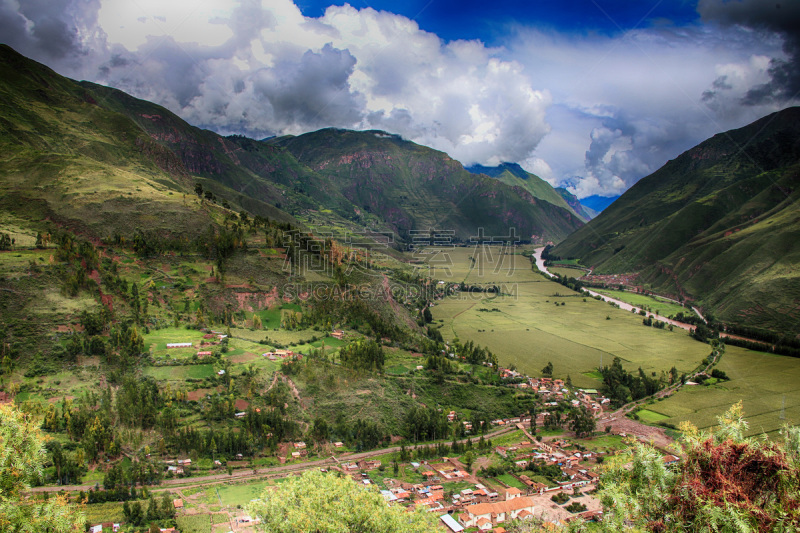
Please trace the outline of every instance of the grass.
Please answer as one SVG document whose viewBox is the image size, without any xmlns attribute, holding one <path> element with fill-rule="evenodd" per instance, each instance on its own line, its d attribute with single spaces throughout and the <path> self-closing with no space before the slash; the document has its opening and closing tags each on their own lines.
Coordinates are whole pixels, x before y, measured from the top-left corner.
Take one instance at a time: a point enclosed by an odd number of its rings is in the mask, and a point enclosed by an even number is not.
<svg viewBox="0 0 800 533">
<path fill-rule="evenodd" d="M 240 505 L 244 506 L 252 500 L 260 497 L 264 490 L 270 483 L 266 481 L 261 481 L 252 483 L 219 486 L 218 490 L 220 499 L 223 505 L 232 506 Z"/>
<path fill-rule="evenodd" d="M 668 420 L 670 417 L 661 413 L 657 412 L 647 409 L 642 409 L 636 412 L 636 413 L 640 420 L 648 424 L 656 424 L 661 421 Z"/>
<path fill-rule="evenodd" d="M 500 481 L 509 487 L 513 487 L 524 491 L 528 488 L 521 482 L 510 474 L 504 474 L 496 477 L 496 479 Z"/>
<path fill-rule="evenodd" d="M 213 365 L 209 364 L 202 364 L 198 365 L 169 366 L 155 367 L 149 367 L 145 369 L 144 373 L 153 377 L 158 380 L 171 381 L 179 381 L 187 379 L 204 379 L 213 375 L 214 371 Z"/>
<path fill-rule="evenodd" d="M 502 365 L 515 364 L 521 371 L 536 377 L 549 361 L 553 361 L 555 374 L 562 377 L 570 376 L 577 387 L 596 387 L 600 384 L 592 372 L 601 364 L 608 365 L 616 355 L 627 369 L 635 371 L 640 367 L 646 372 L 668 371 L 673 365 L 681 372 L 690 372 L 710 352 L 709 347 L 692 340 L 684 330 L 669 331 L 643 327 L 640 317 L 574 292 L 533 272 L 529 260 L 519 255 L 499 256 L 496 249 L 491 262 L 486 257 L 476 262 L 477 266 L 470 268 L 474 250 L 458 248 L 449 252 L 454 264 L 452 277 L 456 279 L 463 274 L 466 284 L 496 284 L 502 288 L 503 296 L 491 296 L 481 293 L 466 293 L 444 299 L 431 310 L 435 320 L 443 320 L 442 333 L 446 341 L 457 338 L 463 342 L 469 340 L 493 350 Z M 498 308 L 498 312 L 480 312 L 480 308 Z"/>
<path fill-rule="evenodd" d="M 583 439 L 568 439 L 569 441 L 583 446 L 592 451 L 612 451 L 626 448 L 622 436 L 606 434 L 602 435 Z"/>
<path fill-rule="evenodd" d="M 87 523 L 92 524 L 97 524 L 103 522 L 122 522 L 124 518 L 122 502 L 108 502 L 86 505 L 83 510 L 85 514 Z M 143 508 L 147 510 L 147 501 L 142 499 Z"/>
<path fill-rule="evenodd" d="M 692 314 L 692 310 L 668 300 L 659 297 L 640 294 L 627 291 L 600 289 L 592 289 L 597 292 L 625 302 L 640 308 L 645 308 L 651 312 L 664 316 L 676 315 L 677 313 Z"/>
<path fill-rule="evenodd" d="M 211 515 L 207 514 L 196 514 L 194 515 L 186 515 L 178 516 L 176 520 L 176 524 L 179 531 L 190 533 L 212 533 L 212 524 Z"/>
<path fill-rule="evenodd" d="M 587 272 L 583 269 L 574 268 L 560 267 L 548 267 L 548 271 L 549 271 L 553 274 L 574 278 L 578 278 L 582 276 Z"/>
<path fill-rule="evenodd" d="M 739 401 L 743 402 L 744 414 L 750 426 L 748 433 L 752 435 L 765 433 L 773 436 L 785 425 L 800 425 L 800 359 L 746 350 L 741 348 L 728 346 L 717 367 L 732 379 L 712 386 L 684 386 L 679 392 L 657 404 L 657 411 L 668 417 L 664 422 L 676 425 L 688 420 L 702 429 L 716 426 L 718 417 Z"/>
</svg>

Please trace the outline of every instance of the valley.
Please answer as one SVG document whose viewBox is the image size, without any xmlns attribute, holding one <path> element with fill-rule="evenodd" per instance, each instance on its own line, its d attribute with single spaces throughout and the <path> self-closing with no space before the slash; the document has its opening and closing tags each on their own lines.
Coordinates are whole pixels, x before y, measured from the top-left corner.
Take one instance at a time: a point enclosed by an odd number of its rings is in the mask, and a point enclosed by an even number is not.
<svg viewBox="0 0 800 533">
<path fill-rule="evenodd" d="M 447 252 L 456 266 L 452 270 L 452 278 L 443 277 L 440 270 L 433 276 L 450 282 L 501 287 L 501 294 L 488 296 L 461 291 L 458 295 L 438 301 L 431 312 L 445 340 L 458 339 L 484 345 L 500 354 L 500 363 L 515 366 L 526 373 L 537 375 L 548 362 L 552 362 L 556 373 L 580 387 L 595 388 L 600 384 L 592 375 L 601 365 L 609 365 L 615 356 L 621 358 L 625 367 L 633 371 L 640 367 L 646 372 L 665 373 L 675 366 L 681 374 L 691 372 L 709 352 L 708 346 L 693 341 L 683 329 L 671 331 L 643 327 L 641 316 L 618 308 L 548 280 L 540 273 L 532 269 L 530 253 L 523 255 L 521 250 L 506 250 L 499 247 L 458 248 Z"/>
<path fill-rule="evenodd" d="M 690 458 L 673 456 L 670 444 L 694 438 L 689 425 L 710 432 L 733 404 L 743 407 L 740 436 L 779 442 L 783 426 L 800 424 L 800 359 L 796 198 L 798 132 L 796 107 L 699 145 L 633 186 L 599 215 L 573 196 L 513 163 L 465 168 L 445 153 L 380 130 L 353 131 L 334 127 L 258 140 L 197 128 L 161 106 L 97 84 L 70 80 L 0 44 L 0 407 L 7 432 L 28 431 L 33 447 L 30 474 L 13 488 L 23 510 L 53 503 L 83 515 L 83 529 L 121 522 L 128 533 L 167 529 L 206 533 L 255 530 L 247 512 L 259 510 L 256 499 L 309 480 L 349 478 L 397 507 L 421 509 L 431 521 L 452 515 L 469 528 L 498 525 L 497 510 L 506 507 L 554 523 L 601 518 L 601 477 L 635 455 L 641 442 L 657 441 L 651 458 L 662 467 Z M 730 142 L 749 135 L 754 139 L 744 157 Z M 339 476 L 316 477 L 321 469 Z"/>
</svg>

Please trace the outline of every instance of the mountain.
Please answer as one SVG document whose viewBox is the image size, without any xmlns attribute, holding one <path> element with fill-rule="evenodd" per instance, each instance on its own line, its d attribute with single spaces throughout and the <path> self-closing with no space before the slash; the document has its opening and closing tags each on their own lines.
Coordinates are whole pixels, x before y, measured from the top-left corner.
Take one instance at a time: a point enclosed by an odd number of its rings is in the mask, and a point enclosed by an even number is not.
<svg viewBox="0 0 800 533">
<path fill-rule="evenodd" d="M 446 154 L 405 140 L 398 136 L 375 130 L 359 132 L 329 128 L 297 136 L 286 136 L 267 141 L 270 145 L 282 148 L 329 183 L 325 190 L 339 190 L 352 204 L 350 213 L 342 212 L 341 216 L 360 217 L 366 212 L 378 217 L 383 224 L 405 241 L 412 240 L 414 231 L 427 233 L 430 229 L 450 231 L 456 241 L 465 241 L 481 232 L 488 236 L 506 236 L 513 227 L 518 237 L 541 242 L 549 240 L 559 241 L 584 224 L 554 192 L 552 201 L 543 199 L 519 183 L 506 183 L 483 175 L 470 173 Z"/>
<path fill-rule="evenodd" d="M 301 226 L 311 223 L 317 232 L 337 228 L 356 232 L 358 227 L 393 233 L 402 241 L 411 242 L 415 231 L 448 230 L 456 241 L 468 239 L 482 231 L 487 235 L 506 236 L 512 226 L 522 240 L 559 241 L 584 223 L 558 196 L 545 200 L 521 186 L 505 184 L 485 176 L 474 176 L 445 154 L 379 131 L 357 132 L 331 128 L 298 136 L 255 140 L 240 136 L 225 136 L 190 125 L 165 108 L 108 87 L 70 80 L 4 46 L 0 47 L 0 91 L 5 105 L 0 116 L 1 189 L 5 192 L 2 203 L 11 210 L 29 211 L 38 205 L 38 217 L 61 220 L 101 238 L 117 231 L 126 236 L 143 227 L 159 232 L 196 234 L 230 208 Z M 183 194 L 193 195 L 197 183 L 218 202 L 188 204 Z"/>
<path fill-rule="evenodd" d="M 587 221 L 597 216 L 598 212 L 591 208 L 585 206 L 578 198 L 563 187 L 557 187 L 555 190 L 580 217 Z"/>
<path fill-rule="evenodd" d="M 569 202 L 559 191 L 533 173 L 529 173 L 516 163 L 505 162 L 493 167 L 476 164 L 466 168 L 470 173 L 487 175 L 513 187 L 519 187 L 527 191 L 536 198 L 554 205 L 568 210 L 584 222 L 591 218 L 574 205 Z"/>
<path fill-rule="evenodd" d="M 639 272 L 641 283 L 657 291 L 683 296 L 693 300 L 722 320 L 764 328 L 795 332 L 800 330 L 800 139 L 800 108 L 794 107 L 772 114 L 742 128 L 719 134 L 682 154 L 636 184 L 597 217 L 553 249 L 553 255 L 575 258 L 594 269 L 594 274 Z"/>
<path fill-rule="evenodd" d="M 130 236 L 140 229 L 176 236 L 192 237 L 198 235 L 226 211 L 217 205 L 192 201 L 195 179 L 192 174 L 198 169 L 186 165 L 179 154 L 162 144 L 119 108 L 105 89 L 89 84 L 79 84 L 17 53 L 8 46 L 0 45 L 0 97 L 3 103 L 0 121 L 0 208 L 10 216 L 35 223 L 46 219 L 92 237 L 107 237 L 115 233 Z M 245 202 L 251 213 L 289 222 L 291 217 L 261 199 L 247 197 Z M 235 205 L 242 195 L 221 184 L 215 191 Z M 197 155 L 197 161 L 205 160 L 204 155 Z"/>
<path fill-rule="evenodd" d="M 594 195 L 579 200 L 584 207 L 592 210 L 596 213 L 600 213 L 620 197 L 619 195 L 609 197 Z"/>
</svg>

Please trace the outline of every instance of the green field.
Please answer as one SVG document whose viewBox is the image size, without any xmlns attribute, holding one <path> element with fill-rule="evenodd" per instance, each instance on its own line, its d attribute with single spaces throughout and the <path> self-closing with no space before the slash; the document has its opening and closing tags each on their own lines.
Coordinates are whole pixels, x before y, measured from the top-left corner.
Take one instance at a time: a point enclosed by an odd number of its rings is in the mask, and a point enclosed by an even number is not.
<svg viewBox="0 0 800 533">
<path fill-rule="evenodd" d="M 219 497 L 223 505 L 234 506 L 239 505 L 244 506 L 252 500 L 260 497 L 266 487 L 272 483 L 265 481 L 254 482 L 254 483 L 230 485 L 221 486 L 217 489 Z"/>
<path fill-rule="evenodd" d="M 533 272 L 529 260 L 521 255 L 498 255 L 499 247 L 494 247 L 486 251 L 473 248 L 457 248 L 448 252 L 453 263 L 451 280 L 463 280 L 469 284 L 495 284 L 501 287 L 503 294 L 496 296 L 485 293 L 462 293 L 436 303 L 431 311 L 436 322 L 442 321 L 442 333 L 445 339 L 471 340 L 492 350 L 504 365 L 515 364 L 521 371 L 536 376 L 549 360 L 553 362 L 555 374 L 562 377 L 570 375 L 575 386 L 596 387 L 599 382 L 590 373 L 601 364 L 609 365 L 615 355 L 620 357 L 625 367 L 633 371 L 640 367 L 647 372 L 668 371 L 673 365 L 681 372 L 690 372 L 710 353 L 710 347 L 692 340 L 684 330 L 669 331 L 643 327 L 640 317 L 574 292 Z"/>
<path fill-rule="evenodd" d="M 524 491 L 527 487 L 520 481 L 509 474 L 505 474 L 497 477 L 496 479 L 509 486 L 509 487 L 513 487 Z"/>
<path fill-rule="evenodd" d="M 742 401 L 745 415 L 750 425 L 750 434 L 767 433 L 773 435 L 786 424 L 793 425 L 800 424 L 800 359 L 750 351 L 735 347 L 728 346 L 717 367 L 732 379 L 710 386 L 685 386 L 677 394 L 656 404 L 655 410 L 670 418 L 664 421 L 676 425 L 688 420 L 702 429 L 717 425 L 717 418 L 737 402 Z M 780 418 L 783 410 L 784 419 Z"/>
<path fill-rule="evenodd" d="M 625 291 L 601 289 L 592 289 L 597 292 L 611 297 L 641 308 L 646 306 L 648 310 L 662 316 L 668 316 L 675 315 L 680 312 L 685 313 L 694 313 L 691 309 L 687 308 L 675 303 L 662 298 Z"/>
<path fill-rule="evenodd" d="M 204 379 L 213 375 L 214 371 L 212 364 L 202 364 L 198 365 L 171 366 L 153 367 L 147 367 L 144 372 L 147 375 L 149 375 L 158 380 L 177 381 L 188 379 Z"/>
<path fill-rule="evenodd" d="M 186 515 L 178 516 L 176 520 L 176 524 L 179 530 L 191 533 L 212 533 L 212 524 L 210 514 L 196 514 L 194 515 Z"/>
<path fill-rule="evenodd" d="M 636 412 L 636 413 L 641 421 L 650 424 L 655 424 L 662 421 L 669 419 L 670 417 L 661 413 L 647 409 L 642 409 Z"/>
<path fill-rule="evenodd" d="M 552 266 L 554 267 L 546 267 L 550 273 L 573 278 L 579 278 L 587 272 L 582 269 L 563 267 Z"/>
</svg>

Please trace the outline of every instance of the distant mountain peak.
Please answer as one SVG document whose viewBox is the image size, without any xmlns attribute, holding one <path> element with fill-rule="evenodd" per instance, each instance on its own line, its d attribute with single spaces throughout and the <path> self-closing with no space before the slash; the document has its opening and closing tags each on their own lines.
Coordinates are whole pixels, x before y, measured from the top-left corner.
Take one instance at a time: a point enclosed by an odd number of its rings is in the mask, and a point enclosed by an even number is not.
<svg viewBox="0 0 800 533">
<path fill-rule="evenodd" d="M 518 163 L 510 162 L 503 162 L 496 166 L 487 166 L 476 164 L 465 168 L 468 172 L 475 174 L 484 174 L 492 177 L 496 177 L 505 172 L 509 172 L 513 175 L 525 180 L 527 180 L 532 174 L 523 169 Z"/>
</svg>

